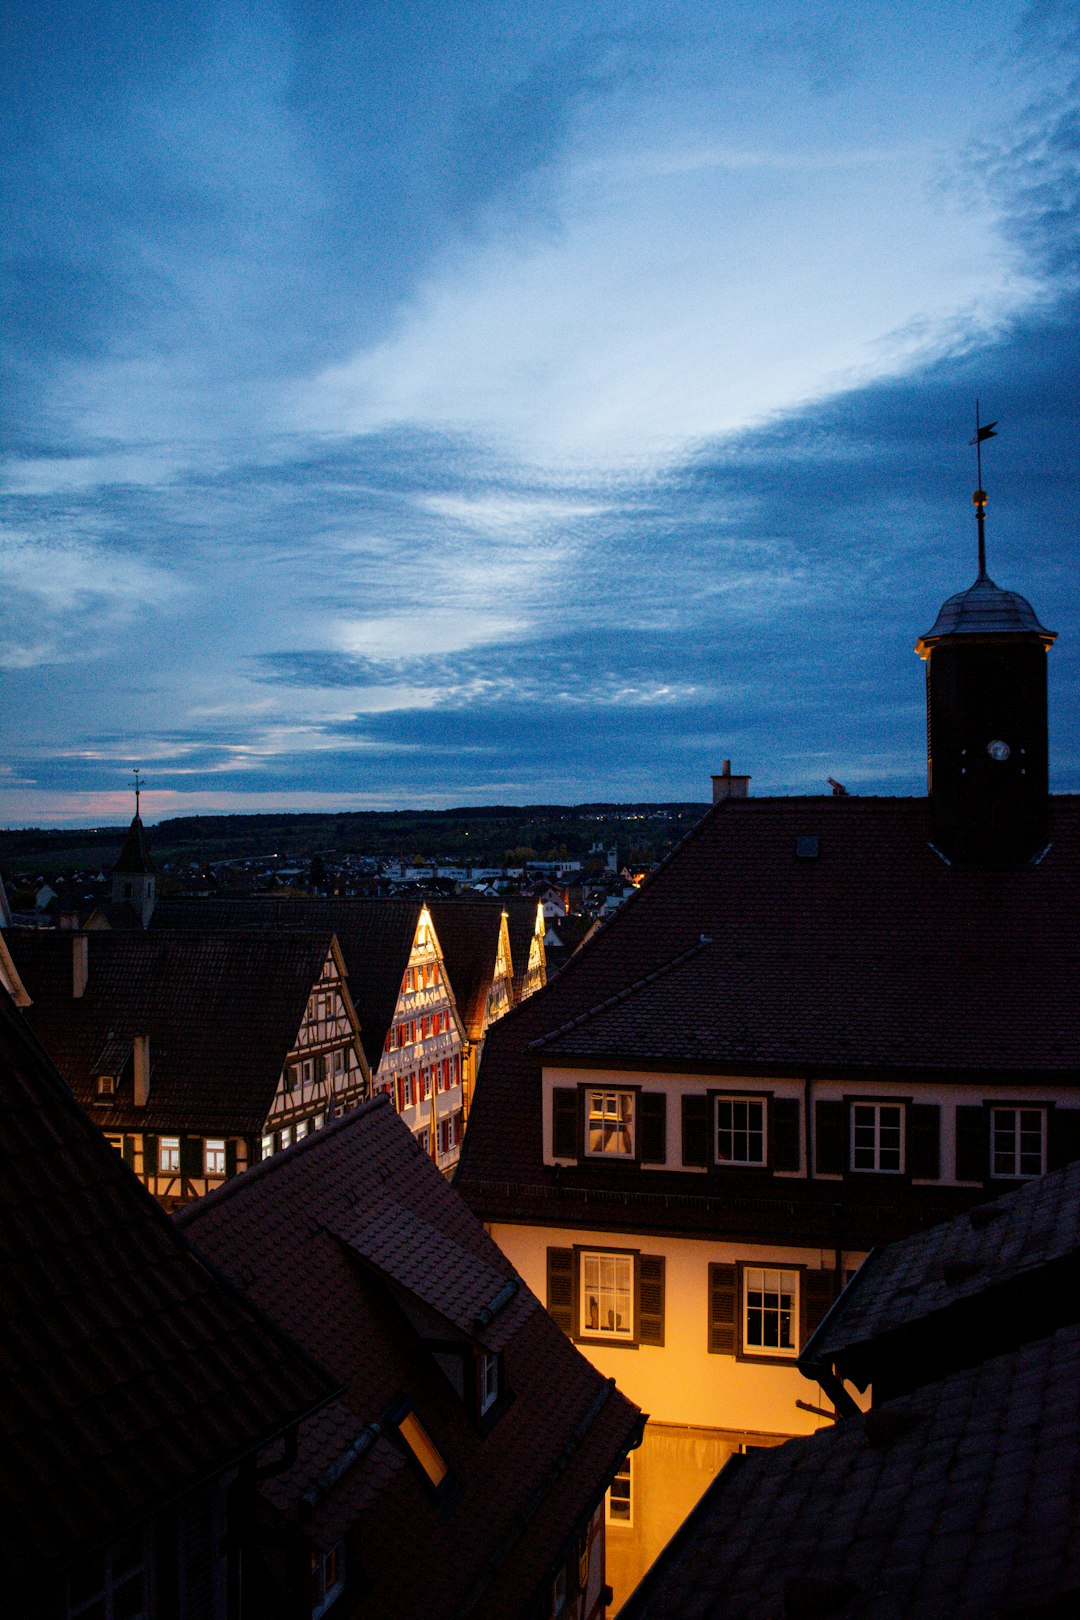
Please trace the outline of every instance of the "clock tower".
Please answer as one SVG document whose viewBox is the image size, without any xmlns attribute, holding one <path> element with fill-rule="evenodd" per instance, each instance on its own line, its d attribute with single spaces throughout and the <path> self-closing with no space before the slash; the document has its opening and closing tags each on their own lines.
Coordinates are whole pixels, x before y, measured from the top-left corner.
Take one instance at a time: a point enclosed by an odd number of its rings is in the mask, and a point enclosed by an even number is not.
<svg viewBox="0 0 1080 1620">
<path fill-rule="evenodd" d="M 931 630 L 916 641 L 916 652 L 926 661 L 928 780 L 935 844 L 950 861 L 970 865 L 1016 866 L 1030 861 L 1045 844 L 1048 812 L 1047 653 L 1057 634 L 1044 628 L 1026 598 L 998 586 L 985 572 L 983 530 L 986 495 L 980 488 L 974 496 L 980 527 L 980 573 L 972 586 L 945 601 Z"/>
</svg>

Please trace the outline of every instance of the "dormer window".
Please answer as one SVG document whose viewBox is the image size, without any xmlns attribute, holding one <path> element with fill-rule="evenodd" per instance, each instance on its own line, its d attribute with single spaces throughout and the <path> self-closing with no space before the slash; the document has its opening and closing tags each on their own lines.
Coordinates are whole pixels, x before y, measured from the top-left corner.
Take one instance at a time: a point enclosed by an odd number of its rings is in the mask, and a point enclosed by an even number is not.
<svg viewBox="0 0 1080 1620">
<path fill-rule="evenodd" d="M 402 1439 L 432 1485 L 437 1489 L 446 1479 L 449 1472 L 447 1464 L 414 1412 L 409 1409 L 400 1420 L 397 1427 Z"/>
<path fill-rule="evenodd" d="M 481 1416 L 491 1409 L 498 1398 L 499 1392 L 499 1357 L 497 1353 L 482 1350 L 479 1354 L 477 1364 L 478 1388 L 478 1409 Z"/>
<path fill-rule="evenodd" d="M 633 1091 L 597 1090 L 589 1089 L 586 1094 L 586 1144 L 588 1154 L 615 1157 L 632 1158 L 634 1153 L 633 1131 L 634 1095 Z"/>
<path fill-rule="evenodd" d="M 96 1082 L 96 1095 L 99 1100 L 111 1100 L 116 1095 L 116 1078 L 114 1074 L 98 1074 Z"/>
</svg>

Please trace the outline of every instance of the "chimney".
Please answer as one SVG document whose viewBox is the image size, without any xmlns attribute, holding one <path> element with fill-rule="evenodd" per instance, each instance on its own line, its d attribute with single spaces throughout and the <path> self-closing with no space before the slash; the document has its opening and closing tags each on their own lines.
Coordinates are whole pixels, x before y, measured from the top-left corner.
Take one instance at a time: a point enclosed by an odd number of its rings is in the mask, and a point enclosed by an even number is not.
<svg viewBox="0 0 1080 1620">
<path fill-rule="evenodd" d="M 74 999 L 81 999 L 85 992 L 88 980 L 88 937 L 84 934 L 75 934 L 72 939 L 72 994 Z"/>
<path fill-rule="evenodd" d="M 148 1103 L 150 1087 L 150 1039 L 148 1035 L 135 1035 L 133 1042 L 134 1084 L 134 1106 L 145 1107 Z"/>
<path fill-rule="evenodd" d="M 751 778 L 747 775 L 732 775 L 730 758 L 722 761 L 722 774 L 712 776 L 713 800 L 714 804 L 731 799 L 742 799 L 748 797 L 748 784 Z"/>
</svg>

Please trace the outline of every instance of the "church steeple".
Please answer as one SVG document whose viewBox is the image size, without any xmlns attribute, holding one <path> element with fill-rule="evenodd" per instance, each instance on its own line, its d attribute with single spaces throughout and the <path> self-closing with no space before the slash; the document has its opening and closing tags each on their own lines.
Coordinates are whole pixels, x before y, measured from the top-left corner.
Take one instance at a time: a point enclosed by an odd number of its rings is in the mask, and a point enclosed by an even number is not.
<svg viewBox="0 0 1080 1620">
<path fill-rule="evenodd" d="M 979 530 L 979 574 L 971 587 L 945 601 L 931 630 L 916 641 L 916 652 L 926 661 L 928 778 L 935 843 L 950 860 L 977 865 L 1018 865 L 1030 859 L 1045 843 L 1048 813 L 1047 652 L 1057 634 L 1044 628 L 1026 598 L 998 587 L 986 572 L 985 533 L 986 494 L 980 479 L 974 498 Z M 977 430 L 977 443 L 993 435 L 994 423 Z"/>
<path fill-rule="evenodd" d="M 155 904 L 155 867 L 149 851 L 145 830 L 140 814 L 140 801 L 141 787 L 139 770 L 135 770 L 136 813 L 131 823 L 122 851 L 112 873 L 112 900 L 114 904 L 128 904 L 136 912 L 144 928 L 148 926 Z"/>
</svg>

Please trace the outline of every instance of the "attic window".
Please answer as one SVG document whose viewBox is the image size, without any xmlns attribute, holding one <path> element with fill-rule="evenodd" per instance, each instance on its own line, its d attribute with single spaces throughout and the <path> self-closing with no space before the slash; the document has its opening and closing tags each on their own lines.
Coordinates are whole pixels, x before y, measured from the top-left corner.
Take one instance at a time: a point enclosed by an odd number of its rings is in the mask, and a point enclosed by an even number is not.
<svg viewBox="0 0 1080 1620">
<path fill-rule="evenodd" d="M 815 835 L 805 835 L 796 837 L 795 846 L 795 859 L 800 860 L 817 860 L 820 855 L 820 838 Z"/>
<path fill-rule="evenodd" d="M 448 1476 L 447 1464 L 421 1424 L 415 1413 L 410 1410 L 401 1419 L 398 1425 L 400 1435 L 434 1488 L 438 1488 Z"/>
<path fill-rule="evenodd" d="M 96 1085 L 96 1094 L 98 1098 L 107 1099 L 115 1096 L 116 1088 L 116 1077 L 112 1074 L 101 1073 L 97 1076 Z"/>
</svg>

